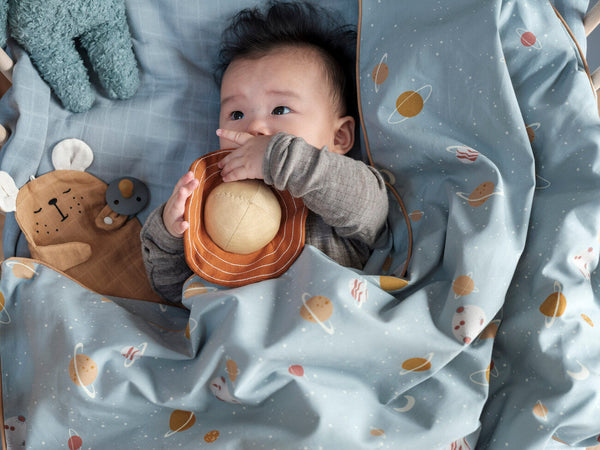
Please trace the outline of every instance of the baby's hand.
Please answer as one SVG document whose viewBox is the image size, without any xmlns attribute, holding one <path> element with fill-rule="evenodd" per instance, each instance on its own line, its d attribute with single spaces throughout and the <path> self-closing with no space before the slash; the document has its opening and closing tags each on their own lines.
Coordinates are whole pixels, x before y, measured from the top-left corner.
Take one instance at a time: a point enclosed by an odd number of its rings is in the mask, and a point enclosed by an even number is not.
<svg viewBox="0 0 600 450">
<path fill-rule="evenodd" d="M 222 170 L 221 174 L 224 182 L 248 179 L 264 179 L 262 167 L 264 155 L 272 136 L 267 135 L 255 136 L 248 133 L 234 131 L 223 129 L 218 129 L 217 134 L 220 138 L 232 142 L 236 148 L 219 162 L 218 167 Z"/>
<path fill-rule="evenodd" d="M 184 220 L 185 203 L 187 199 L 198 186 L 200 182 L 194 176 L 193 172 L 189 171 L 176 184 L 172 194 L 165 206 L 163 212 L 163 222 L 168 232 L 175 237 L 181 238 L 186 230 L 189 228 L 189 223 Z"/>
</svg>

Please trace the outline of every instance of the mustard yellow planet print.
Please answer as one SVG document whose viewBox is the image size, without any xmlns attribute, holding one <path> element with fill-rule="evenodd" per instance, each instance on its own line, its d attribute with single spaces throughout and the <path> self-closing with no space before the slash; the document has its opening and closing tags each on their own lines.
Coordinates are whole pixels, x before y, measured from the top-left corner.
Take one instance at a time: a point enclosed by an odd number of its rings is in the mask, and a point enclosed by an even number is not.
<svg viewBox="0 0 600 450">
<path fill-rule="evenodd" d="M 11 322 L 11 318 L 5 306 L 5 298 L 2 292 L 0 290 L 0 324 L 10 324 Z"/>
<path fill-rule="evenodd" d="M 589 326 L 594 327 L 594 324 L 591 318 L 588 316 L 584 314 L 581 314 L 582 319 L 586 322 Z"/>
<path fill-rule="evenodd" d="M 380 437 L 385 435 L 385 433 L 383 429 L 377 428 L 373 428 L 370 430 L 370 434 L 373 436 Z"/>
<path fill-rule="evenodd" d="M 470 206 L 475 207 L 479 207 L 483 205 L 488 199 L 495 195 L 503 196 L 504 192 L 500 190 L 495 191 L 495 187 L 494 183 L 490 181 L 486 181 L 477 186 L 469 195 L 463 192 L 458 192 L 457 196 L 467 201 Z"/>
<path fill-rule="evenodd" d="M 424 212 L 420 210 L 415 210 L 410 213 L 409 214 L 409 218 L 414 222 L 418 222 L 423 218 L 424 214 Z"/>
<path fill-rule="evenodd" d="M 385 82 L 389 74 L 389 68 L 386 62 L 387 62 L 388 55 L 386 52 L 382 57 L 380 61 L 374 68 L 372 72 L 372 78 L 375 85 L 375 92 L 377 93 L 381 84 Z"/>
<path fill-rule="evenodd" d="M 490 377 L 498 378 L 499 374 L 498 371 L 493 361 L 492 360 L 486 369 L 474 372 L 469 376 L 470 381 L 476 384 L 483 386 L 488 386 L 490 382 Z"/>
<path fill-rule="evenodd" d="M 475 286 L 474 280 L 472 279 L 473 273 L 469 272 L 468 274 L 464 274 L 457 277 L 454 281 L 452 285 L 452 289 L 455 295 L 455 298 L 458 299 L 459 297 L 468 295 L 474 292 L 478 292 L 478 290 Z"/>
<path fill-rule="evenodd" d="M 184 431 L 192 427 L 195 423 L 196 419 L 194 413 L 190 411 L 179 410 L 175 410 L 170 414 L 169 427 L 169 431 L 163 436 L 166 438 L 173 436 L 175 433 L 179 432 Z"/>
<path fill-rule="evenodd" d="M 196 319 L 190 317 L 187 324 L 185 331 L 185 336 L 188 340 L 191 339 L 191 333 L 193 333 L 196 329 L 198 325 L 198 323 Z"/>
<path fill-rule="evenodd" d="M 417 116 L 422 110 L 424 106 L 429 99 L 432 93 L 432 85 L 425 85 L 415 91 L 405 91 L 397 98 L 395 108 L 388 118 L 388 123 L 393 125 L 401 123 L 410 118 Z"/>
<path fill-rule="evenodd" d="M 183 295 L 185 299 L 198 295 L 205 294 L 209 292 L 213 292 L 219 290 L 216 288 L 211 286 L 207 286 L 200 282 L 196 281 L 189 284 L 184 289 Z"/>
<path fill-rule="evenodd" d="M 532 412 L 535 416 L 539 418 L 545 422 L 548 420 L 548 408 L 539 400 L 538 400 L 532 410 Z"/>
<path fill-rule="evenodd" d="M 30 261 L 22 259 L 11 259 L 6 262 L 6 266 L 12 269 L 13 274 L 16 278 L 23 279 L 32 279 L 37 273 L 35 270 L 34 264 Z"/>
<path fill-rule="evenodd" d="M 490 322 L 484 329 L 480 334 L 478 337 L 479 340 L 494 339 L 496 336 L 499 329 L 499 326 L 501 322 L 499 319 L 495 319 Z"/>
<path fill-rule="evenodd" d="M 405 375 L 409 373 L 422 372 L 430 370 L 432 366 L 431 364 L 434 353 L 429 353 L 425 358 L 421 357 L 415 357 L 405 360 L 402 364 L 402 371 L 398 374 Z"/>
<path fill-rule="evenodd" d="M 232 383 L 236 383 L 235 382 L 240 372 L 237 363 L 232 359 L 227 359 L 226 364 L 226 371 L 228 376 Z"/>
<path fill-rule="evenodd" d="M 567 304 L 566 298 L 562 292 L 562 285 L 557 281 L 554 282 L 554 292 L 546 297 L 543 303 L 540 305 L 539 310 L 545 317 L 546 315 L 545 324 L 546 328 L 550 328 L 554 323 L 556 319 L 564 314 Z"/>
</svg>

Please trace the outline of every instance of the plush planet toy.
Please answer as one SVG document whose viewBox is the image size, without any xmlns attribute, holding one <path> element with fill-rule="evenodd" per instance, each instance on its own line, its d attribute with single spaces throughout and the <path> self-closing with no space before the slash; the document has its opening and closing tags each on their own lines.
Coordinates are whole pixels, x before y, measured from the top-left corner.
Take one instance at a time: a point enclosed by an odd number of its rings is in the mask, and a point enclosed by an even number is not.
<svg viewBox="0 0 600 450">
<path fill-rule="evenodd" d="M 244 255 L 252 253 L 259 250 L 268 244 L 276 235 L 280 227 L 282 214 L 278 199 L 271 189 L 264 182 L 256 180 L 245 180 L 234 182 L 222 183 L 215 187 L 208 195 L 204 209 L 204 225 L 209 236 L 220 248 L 228 252 Z"/>
</svg>

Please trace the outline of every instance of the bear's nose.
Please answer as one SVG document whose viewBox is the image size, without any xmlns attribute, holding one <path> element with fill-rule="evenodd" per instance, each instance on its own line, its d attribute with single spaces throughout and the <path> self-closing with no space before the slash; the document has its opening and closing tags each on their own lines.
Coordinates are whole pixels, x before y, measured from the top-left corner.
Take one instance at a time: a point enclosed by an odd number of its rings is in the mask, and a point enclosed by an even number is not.
<svg viewBox="0 0 600 450">
<path fill-rule="evenodd" d="M 57 204 L 57 199 L 55 198 L 53 198 L 49 200 L 48 204 L 53 206 Z"/>
</svg>

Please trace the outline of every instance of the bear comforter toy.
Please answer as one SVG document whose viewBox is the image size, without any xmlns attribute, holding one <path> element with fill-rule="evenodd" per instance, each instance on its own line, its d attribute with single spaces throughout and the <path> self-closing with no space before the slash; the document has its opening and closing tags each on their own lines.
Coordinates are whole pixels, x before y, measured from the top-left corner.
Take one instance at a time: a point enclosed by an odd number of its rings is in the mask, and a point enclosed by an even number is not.
<svg viewBox="0 0 600 450">
<path fill-rule="evenodd" d="M 137 218 L 126 215 L 114 210 L 113 204 L 117 198 L 122 203 L 128 203 L 124 199 L 107 194 L 107 184 L 86 171 L 93 159 L 93 152 L 84 142 L 76 139 L 66 139 L 55 146 L 52 155 L 52 161 L 56 169 L 31 180 L 18 190 L 8 172 L 0 172 L 0 209 L 6 212 L 15 212 L 15 217 L 28 243 L 32 258 L 45 263 L 92 290 L 104 295 L 160 302 L 160 297 L 154 293 L 146 276 L 139 240 L 141 225 Z M 132 196 L 135 183 L 131 183 L 128 199 L 146 204 L 146 194 L 137 192 Z M 108 197 L 112 199 L 111 204 L 107 204 Z M 137 211 L 127 208 L 131 212 Z"/>
<path fill-rule="evenodd" d="M 9 35 L 15 39 L 29 54 L 40 74 L 67 109 L 74 112 L 82 112 L 91 108 L 95 97 L 84 63 L 78 51 L 76 41 L 87 53 L 89 60 L 108 96 L 112 98 L 126 99 L 134 95 L 139 85 L 139 73 L 132 46 L 127 20 L 124 0 L 0 0 L 0 45 L 4 46 Z"/>
</svg>

